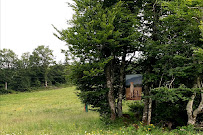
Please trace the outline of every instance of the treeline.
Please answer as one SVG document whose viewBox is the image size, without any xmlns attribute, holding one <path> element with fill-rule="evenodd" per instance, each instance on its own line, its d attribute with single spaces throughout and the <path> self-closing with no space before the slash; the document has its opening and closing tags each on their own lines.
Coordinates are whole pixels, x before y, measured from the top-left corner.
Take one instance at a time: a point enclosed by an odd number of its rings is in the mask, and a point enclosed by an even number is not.
<svg viewBox="0 0 203 135">
<path fill-rule="evenodd" d="M 32 53 L 23 53 L 21 57 L 19 59 L 13 50 L 7 49 L 0 50 L 0 93 L 5 93 L 9 92 L 9 90 L 19 91 L 23 92 L 24 91 L 28 91 L 34 88 L 42 87 L 46 87 L 56 85 L 63 84 L 67 83 L 66 76 L 66 71 L 67 73 L 66 67 L 69 65 L 60 63 L 57 64 L 54 60 L 54 57 L 52 49 L 51 51 L 48 46 L 46 47 L 42 45 L 34 49 Z"/>
</svg>

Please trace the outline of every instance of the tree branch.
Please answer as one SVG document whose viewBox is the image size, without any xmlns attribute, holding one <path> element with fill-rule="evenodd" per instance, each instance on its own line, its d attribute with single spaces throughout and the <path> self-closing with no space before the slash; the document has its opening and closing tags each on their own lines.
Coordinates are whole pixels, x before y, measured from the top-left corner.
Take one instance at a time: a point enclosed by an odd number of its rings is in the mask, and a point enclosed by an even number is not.
<svg viewBox="0 0 203 135">
<path fill-rule="evenodd" d="M 173 82 L 174 82 L 175 78 L 176 77 L 174 77 L 169 85 L 169 88 L 173 88 L 171 87 Z"/>
<path fill-rule="evenodd" d="M 161 85 L 163 79 L 163 75 L 162 73 L 161 79 L 159 83 L 159 87 L 160 89 Z"/>
<path fill-rule="evenodd" d="M 126 65 L 129 65 L 133 58 L 134 58 L 135 54 L 135 52 L 133 52 L 133 55 L 127 63 Z"/>
</svg>

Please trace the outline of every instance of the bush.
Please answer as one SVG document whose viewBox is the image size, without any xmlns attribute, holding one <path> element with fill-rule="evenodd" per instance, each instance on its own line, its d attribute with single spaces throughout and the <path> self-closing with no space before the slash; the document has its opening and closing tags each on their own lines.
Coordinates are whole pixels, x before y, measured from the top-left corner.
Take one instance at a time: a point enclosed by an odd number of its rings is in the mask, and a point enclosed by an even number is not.
<svg viewBox="0 0 203 135">
<path fill-rule="evenodd" d="M 188 135 L 198 134 L 199 132 L 200 131 L 196 131 L 193 125 L 187 125 L 189 126 L 176 127 L 178 128 L 172 131 L 174 133 L 178 133 L 178 135 L 183 135 L 190 134 Z"/>
<path fill-rule="evenodd" d="M 159 126 L 163 126 L 167 123 L 172 123 L 172 128 L 176 128 L 178 126 L 183 126 L 187 124 L 187 114 L 186 107 L 191 95 L 197 89 L 193 89 L 187 88 L 186 87 L 182 85 L 179 87 L 170 89 L 166 87 L 162 87 L 154 89 L 151 92 L 152 96 L 151 97 L 153 101 L 152 108 L 152 123 L 156 123 L 162 124 Z"/>
<path fill-rule="evenodd" d="M 182 126 L 187 124 L 187 113 L 185 109 L 186 103 L 184 102 L 179 101 L 174 103 L 168 102 L 157 103 L 153 102 L 152 111 L 152 121 L 153 123 L 157 123 L 162 124 L 159 126 L 164 126 L 165 124 L 169 122 L 172 123 L 172 128 L 175 128 L 177 126 Z M 164 123 L 159 123 L 162 121 Z"/>
<path fill-rule="evenodd" d="M 0 89 L 0 95 L 7 94 L 17 93 L 15 91 L 11 90 Z"/>
<path fill-rule="evenodd" d="M 130 109 L 129 110 L 129 111 L 134 113 L 136 118 L 141 121 L 142 119 L 142 117 L 144 105 L 143 101 L 137 101 L 128 105 Z"/>
</svg>

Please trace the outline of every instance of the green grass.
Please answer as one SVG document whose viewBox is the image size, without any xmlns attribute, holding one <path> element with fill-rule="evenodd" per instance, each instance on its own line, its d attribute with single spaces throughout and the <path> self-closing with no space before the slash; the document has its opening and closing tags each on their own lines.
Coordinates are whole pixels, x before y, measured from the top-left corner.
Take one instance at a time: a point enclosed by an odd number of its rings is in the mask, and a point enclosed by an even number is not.
<svg viewBox="0 0 203 135">
<path fill-rule="evenodd" d="M 89 113 L 84 112 L 84 105 L 80 103 L 80 102 L 75 93 L 74 87 L 70 87 L 68 88 L 59 89 L 57 90 L 43 91 L 28 93 L 23 93 L 7 95 L 0 95 L 0 134 L 26 134 L 30 135 L 47 134 L 73 134 L 85 132 L 85 130 L 95 126 L 94 122 L 98 122 L 99 115 L 95 112 L 87 112 Z"/>
<path fill-rule="evenodd" d="M 89 111 L 87 114 L 84 110 L 84 104 L 81 104 L 78 98 L 75 93 L 76 92 L 75 87 L 70 87 L 66 88 L 54 90 L 40 91 L 28 93 L 24 93 L 5 95 L 0 95 L 0 134 L 3 135 L 51 135 L 83 135 L 87 134 L 96 135 L 114 135 L 118 134 L 127 135 L 135 134 L 142 135 L 151 134 L 158 135 L 156 134 L 164 135 L 173 134 L 172 132 L 162 131 L 162 129 L 151 126 L 146 127 L 139 124 L 140 128 L 136 130 L 132 125 L 128 126 L 124 125 L 122 120 L 116 122 L 118 124 L 106 125 L 101 121 L 98 112 Z M 125 110 L 128 109 L 124 105 Z M 153 128 L 153 132 L 151 131 Z"/>
</svg>

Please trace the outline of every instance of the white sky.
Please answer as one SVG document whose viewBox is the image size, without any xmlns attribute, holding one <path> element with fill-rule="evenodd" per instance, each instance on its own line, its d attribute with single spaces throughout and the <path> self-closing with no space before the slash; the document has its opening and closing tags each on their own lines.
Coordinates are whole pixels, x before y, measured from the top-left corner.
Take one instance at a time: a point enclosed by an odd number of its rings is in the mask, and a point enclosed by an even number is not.
<svg viewBox="0 0 203 135">
<path fill-rule="evenodd" d="M 0 49 L 6 48 L 12 50 L 20 57 L 22 53 L 29 52 L 31 53 L 37 46 L 42 45 L 49 46 L 50 49 L 54 50 L 54 54 L 57 61 L 61 60 L 64 61 L 64 54 L 61 54 L 61 49 L 67 49 L 66 43 L 59 40 L 52 34 L 57 31 L 55 31 L 51 24 L 55 25 L 59 30 L 68 28 L 67 20 L 71 19 L 73 13 L 72 9 L 68 6 L 67 2 L 72 2 L 72 0 L 0 0 L 1 6 L 0 4 L 1 21 L 0 26 L 1 31 L 0 38 Z"/>
</svg>

